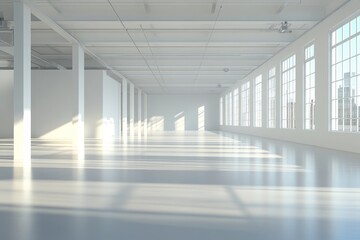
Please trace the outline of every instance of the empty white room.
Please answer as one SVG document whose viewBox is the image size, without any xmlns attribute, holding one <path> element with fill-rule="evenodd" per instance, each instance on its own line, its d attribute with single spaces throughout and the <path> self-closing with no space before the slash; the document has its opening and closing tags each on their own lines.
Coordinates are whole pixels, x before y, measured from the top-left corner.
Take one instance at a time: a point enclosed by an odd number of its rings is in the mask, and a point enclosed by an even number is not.
<svg viewBox="0 0 360 240">
<path fill-rule="evenodd" d="M 360 240 L 360 0 L 0 0 L 0 240 L 229 240 Z"/>
</svg>

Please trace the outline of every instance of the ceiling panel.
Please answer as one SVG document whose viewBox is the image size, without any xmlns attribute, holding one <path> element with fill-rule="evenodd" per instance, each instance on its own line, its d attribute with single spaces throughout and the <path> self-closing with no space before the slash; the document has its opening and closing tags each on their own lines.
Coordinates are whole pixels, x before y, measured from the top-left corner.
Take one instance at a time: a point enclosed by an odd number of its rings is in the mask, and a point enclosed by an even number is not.
<svg viewBox="0 0 360 240">
<path fill-rule="evenodd" d="M 83 44 L 88 49 L 84 65 L 89 69 L 114 69 L 150 94 L 154 93 L 171 94 L 179 93 L 184 94 L 219 93 L 247 75 L 320 21 L 332 10 L 344 3 L 346 0 L 182 0 L 109 0 L 88 0 L 35 0 L 34 3 L 37 8 Z M 33 67 L 44 68 L 60 66 L 71 69 L 72 50 L 71 44 L 36 17 L 32 17 L 32 41 Z M 0 0 L 0 11 L 12 27 L 13 16 L 12 0 Z M 12 57 L 0 52 L 0 67 L 12 68 Z M 288 21 L 291 33 L 281 34 L 278 30 L 284 20 Z M 96 60 L 89 56 L 97 56 Z"/>
</svg>

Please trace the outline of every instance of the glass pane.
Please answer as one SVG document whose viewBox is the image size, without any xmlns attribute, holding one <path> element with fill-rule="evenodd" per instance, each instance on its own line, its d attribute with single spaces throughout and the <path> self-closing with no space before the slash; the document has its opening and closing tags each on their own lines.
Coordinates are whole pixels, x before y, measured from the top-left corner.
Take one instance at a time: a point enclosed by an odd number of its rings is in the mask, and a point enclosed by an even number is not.
<svg viewBox="0 0 360 240">
<path fill-rule="evenodd" d="M 340 45 L 336 47 L 336 58 L 337 56 L 336 62 L 339 62 L 343 60 L 343 49 L 342 45 Z"/>
<path fill-rule="evenodd" d="M 344 25 L 343 28 L 343 40 L 347 39 L 348 37 L 349 39 L 350 33 L 350 24 L 348 23 Z"/>
<path fill-rule="evenodd" d="M 354 57 L 350 59 L 351 63 L 350 72 L 351 70 L 352 74 L 356 75 L 357 68 L 356 61 L 356 57 Z"/>
<path fill-rule="evenodd" d="M 357 38 L 353 38 L 351 39 L 350 48 L 350 57 L 352 57 L 356 55 L 357 54 L 356 39 Z"/>
<path fill-rule="evenodd" d="M 343 39 L 342 28 L 340 28 L 336 31 L 336 35 L 337 43 L 340 43 Z"/>
<path fill-rule="evenodd" d="M 347 74 L 349 75 L 350 71 L 350 62 L 351 61 L 348 60 L 344 61 L 343 66 L 343 71 L 344 75 Z"/>
<path fill-rule="evenodd" d="M 334 80 L 338 80 L 343 79 L 342 63 L 339 63 L 335 66 L 336 70 L 336 79 Z"/>
<path fill-rule="evenodd" d="M 332 64 L 330 65 L 335 65 L 333 64 L 337 63 L 337 57 L 336 52 L 337 54 L 336 49 L 337 48 L 333 48 L 332 51 L 331 55 L 332 53 Z"/>
<path fill-rule="evenodd" d="M 356 34 L 357 30 L 356 21 L 356 19 L 354 19 L 352 20 L 350 25 L 351 25 L 350 35 L 352 36 L 352 35 Z"/>
<path fill-rule="evenodd" d="M 350 54 L 350 43 L 351 42 L 347 41 L 343 44 L 343 59 L 345 60 L 349 58 Z"/>
</svg>

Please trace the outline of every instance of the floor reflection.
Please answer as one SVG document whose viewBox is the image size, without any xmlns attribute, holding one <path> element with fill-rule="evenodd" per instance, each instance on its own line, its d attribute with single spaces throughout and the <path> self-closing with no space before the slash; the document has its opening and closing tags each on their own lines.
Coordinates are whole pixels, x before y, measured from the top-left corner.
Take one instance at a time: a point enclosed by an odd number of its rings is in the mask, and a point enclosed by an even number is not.
<svg viewBox="0 0 360 240">
<path fill-rule="evenodd" d="M 67 141 L 33 140 L 31 161 L 12 161 L 12 141 L 0 140 L 0 231 L 6 240 L 81 239 L 214 239 L 315 239 L 360 239 L 360 155 L 228 133 L 206 133 L 185 132 L 149 135 L 145 138 L 128 138 L 125 145 L 123 139 L 105 140 L 87 139 L 83 148 L 76 149 Z"/>
</svg>

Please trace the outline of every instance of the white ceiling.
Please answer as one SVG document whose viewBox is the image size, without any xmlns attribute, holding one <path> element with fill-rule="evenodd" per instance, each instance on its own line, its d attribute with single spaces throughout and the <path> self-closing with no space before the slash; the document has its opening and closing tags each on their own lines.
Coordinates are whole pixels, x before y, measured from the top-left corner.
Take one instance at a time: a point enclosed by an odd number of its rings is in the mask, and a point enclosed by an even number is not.
<svg viewBox="0 0 360 240">
<path fill-rule="evenodd" d="M 120 73 L 148 93 L 218 93 L 244 77 L 306 31 L 323 19 L 347 0 L 37 0 L 33 0 L 35 6 L 82 43 L 109 66 Z M 40 68 L 53 68 L 59 65 L 71 69 L 71 44 L 43 23 L 34 17 L 32 27 L 33 66 Z M 13 21 L 12 0 L 0 0 L 0 11 L 8 21 Z M 0 68 L 11 67 L 11 56 L 0 52 Z M 281 34 L 277 30 L 284 19 L 289 22 L 292 33 Z M 105 68 L 88 55 L 86 61 L 86 68 Z"/>
</svg>

